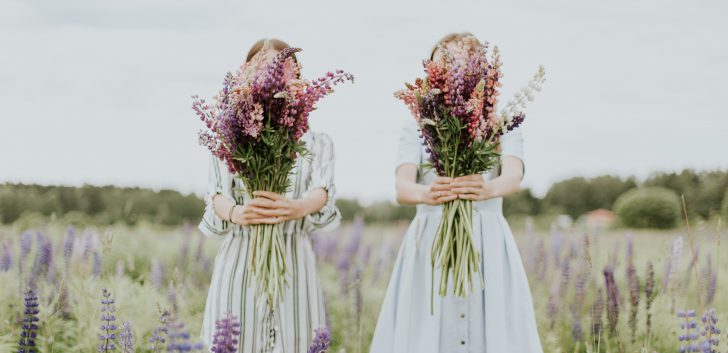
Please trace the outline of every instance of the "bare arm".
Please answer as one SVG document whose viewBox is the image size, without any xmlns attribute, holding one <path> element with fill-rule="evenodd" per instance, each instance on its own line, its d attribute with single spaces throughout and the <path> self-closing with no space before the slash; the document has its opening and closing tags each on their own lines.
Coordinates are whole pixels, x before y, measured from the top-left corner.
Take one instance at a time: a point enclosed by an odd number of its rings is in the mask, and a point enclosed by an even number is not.
<svg viewBox="0 0 728 353">
<path fill-rule="evenodd" d="M 416 180 L 418 169 L 416 165 L 407 163 L 400 166 L 396 171 L 396 179 L 395 184 L 397 199 L 398 203 L 405 205 L 427 204 L 432 205 L 437 205 L 453 200 L 458 197 L 450 191 L 450 186 L 451 178 L 438 177 L 429 185 L 418 184 Z"/>
<path fill-rule="evenodd" d="M 489 181 L 485 181 L 481 174 L 477 174 L 456 178 L 451 185 L 452 187 L 452 192 L 457 194 L 459 198 L 469 200 L 485 200 L 505 196 L 520 190 L 520 186 L 523 175 L 523 162 L 518 158 L 510 156 L 502 156 L 501 175 Z"/>
<path fill-rule="evenodd" d="M 301 218 L 318 211 L 325 205 L 328 196 L 326 191 L 322 188 L 316 188 L 310 192 L 304 198 L 298 199 L 289 199 L 281 195 L 275 193 L 264 191 L 256 191 L 252 194 L 256 197 L 244 205 L 237 205 L 221 195 L 216 195 L 213 199 L 215 212 L 221 219 L 242 225 L 265 224 L 273 224 Z M 232 209 L 232 221 L 230 218 Z"/>
</svg>

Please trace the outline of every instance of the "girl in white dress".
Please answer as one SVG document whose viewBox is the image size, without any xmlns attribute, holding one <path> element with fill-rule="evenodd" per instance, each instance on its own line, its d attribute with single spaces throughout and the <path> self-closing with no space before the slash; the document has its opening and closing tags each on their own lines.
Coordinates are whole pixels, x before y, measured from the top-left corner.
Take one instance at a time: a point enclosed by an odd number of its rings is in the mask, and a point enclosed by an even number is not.
<svg viewBox="0 0 728 353">
<path fill-rule="evenodd" d="M 542 348 L 538 334 L 529 287 L 519 252 L 507 222 L 502 213 L 502 197 L 518 190 L 524 172 L 523 155 L 523 139 L 520 127 L 501 137 L 501 167 L 490 173 L 471 175 L 453 179 L 440 177 L 420 167 L 428 158 L 415 121 L 411 119 L 401 131 L 396 172 L 397 199 L 401 204 L 416 205 L 417 213 L 406 234 L 393 270 L 370 350 L 371 353 L 542 353 Z M 466 299 L 451 295 L 452 282 L 447 297 L 440 297 L 435 291 L 434 314 L 430 312 L 431 281 L 431 250 L 442 212 L 442 204 L 457 198 L 473 200 L 473 234 L 475 247 L 482 255 L 481 271 L 485 284 L 484 291 L 477 287 Z M 458 40 L 472 40 L 481 45 L 471 34 L 451 34 L 439 42 L 432 54 L 433 60 L 441 60 L 442 54 L 438 48 L 440 43 L 447 46 Z M 440 270 L 435 268 L 435 283 L 439 283 Z"/>
<path fill-rule="evenodd" d="M 283 195 L 262 191 L 254 191 L 255 198 L 249 200 L 243 181 L 229 173 L 224 164 L 213 156 L 210 169 L 209 191 L 206 198 L 206 209 L 199 228 L 204 235 L 225 237 L 216 258 L 206 304 L 201 336 L 207 345 L 211 347 L 216 321 L 230 314 L 237 316 L 241 324 L 238 353 L 276 352 L 281 353 L 306 353 L 315 329 L 326 326 L 323 299 L 316 272 L 310 234 L 315 229 L 331 230 L 340 223 L 340 214 L 334 203 L 334 154 L 331 140 L 324 134 L 309 132 L 302 137 L 311 154 L 306 158 L 299 157 L 292 173 L 290 191 Z M 285 238 L 285 254 L 289 263 L 288 281 L 283 300 L 271 310 L 264 295 L 256 295 L 255 278 L 248 278 L 248 257 L 252 253 L 249 235 L 250 225 L 283 223 Z M 248 54 L 247 62 L 262 50 L 281 50 L 289 46 L 278 39 L 257 42 Z M 246 287 L 246 278 L 252 282 Z"/>
</svg>

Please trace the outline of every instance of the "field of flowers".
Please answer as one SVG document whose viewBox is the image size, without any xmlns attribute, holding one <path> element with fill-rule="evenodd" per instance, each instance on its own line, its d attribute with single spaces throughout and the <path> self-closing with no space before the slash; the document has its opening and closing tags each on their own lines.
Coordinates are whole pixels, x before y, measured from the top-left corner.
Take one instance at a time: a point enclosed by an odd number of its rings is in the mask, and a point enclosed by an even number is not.
<svg viewBox="0 0 728 353">
<path fill-rule="evenodd" d="M 198 334 L 212 265 L 219 239 L 203 238 L 194 228 L 171 229 L 148 226 L 77 229 L 69 226 L 51 225 L 38 230 L 0 229 L 0 352 L 23 351 L 20 345 L 33 337 L 39 352 L 102 352 L 113 344 L 116 352 L 193 351 L 199 347 Z M 694 225 L 690 234 L 684 227 L 669 231 L 589 230 L 547 230 L 519 229 L 516 233 L 532 290 L 545 352 L 727 352 L 728 346 L 725 325 L 728 321 L 727 289 L 723 284 L 728 260 L 721 256 L 727 246 L 716 226 L 707 223 Z M 332 337 L 330 352 L 367 352 L 389 276 L 406 224 L 390 226 L 366 225 L 360 219 L 333 232 L 313 236 L 326 300 Z"/>
</svg>

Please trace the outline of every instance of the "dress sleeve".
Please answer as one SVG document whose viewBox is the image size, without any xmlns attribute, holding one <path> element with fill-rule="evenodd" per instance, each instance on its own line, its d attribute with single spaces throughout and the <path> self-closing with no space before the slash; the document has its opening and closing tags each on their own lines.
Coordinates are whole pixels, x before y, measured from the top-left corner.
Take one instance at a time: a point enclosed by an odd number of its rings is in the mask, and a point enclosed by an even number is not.
<svg viewBox="0 0 728 353">
<path fill-rule="evenodd" d="M 523 146 L 524 142 L 522 127 L 519 127 L 503 135 L 501 139 L 501 156 L 510 156 L 518 158 L 522 163 L 524 167 L 524 173 L 525 171 L 524 150 Z"/>
<path fill-rule="evenodd" d="M 340 224 L 341 218 L 341 214 L 335 203 L 334 166 L 334 154 L 333 143 L 327 134 L 316 134 L 312 140 L 312 145 L 309 150 L 312 156 L 311 167 L 311 175 L 307 189 L 307 193 L 317 188 L 323 188 L 327 194 L 327 200 L 323 207 L 318 211 L 306 216 L 307 221 L 315 227 L 325 231 L 333 230 Z"/>
<path fill-rule="evenodd" d="M 235 203 L 231 189 L 232 183 L 231 176 L 224 165 L 215 157 L 211 155 L 211 160 L 209 174 L 209 181 L 208 190 L 205 196 L 205 210 L 201 221 L 197 228 L 206 236 L 225 236 L 230 232 L 231 228 L 229 222 L 225 221 L 217 216 L 213 207 L 213 198 L 219 194 Z"/>
<path fill-rule="evenodd" d="M 396 168 L 404 164 L 415 164 L 418 168 L 421 163 L 422 143 L 417 125 L 414 119 L 409 119 L 407 123 L 403 127 L 400 132 L 398 152 Z"/>
</svg>

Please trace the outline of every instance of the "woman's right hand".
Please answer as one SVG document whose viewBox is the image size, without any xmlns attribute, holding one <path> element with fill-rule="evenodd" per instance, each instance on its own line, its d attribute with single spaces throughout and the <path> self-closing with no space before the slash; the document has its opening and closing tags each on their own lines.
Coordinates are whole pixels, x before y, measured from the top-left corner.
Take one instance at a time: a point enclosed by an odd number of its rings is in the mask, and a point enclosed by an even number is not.
<svg viewBox="0 0 728 353">
<path fill-rule="evenodd" d="M 232 213 L 232 222 L 239 225 L 245 226 L 249 226 L 261 224 L 273 224 L 278 223 L 277 217 L 263 215 L 257 212 L 255 207 L 249 204 L 242 205 L 234 205 L 235 208 Z"/>
<path fill-rule="evenodd" d="M 435 206 L 457 199 L 457 194 L 452 193 L 450 184 L 454 179 L 447 177 L 436 177 L 432 182 L 423 189 L 422 203 Z"/>
</svg>

